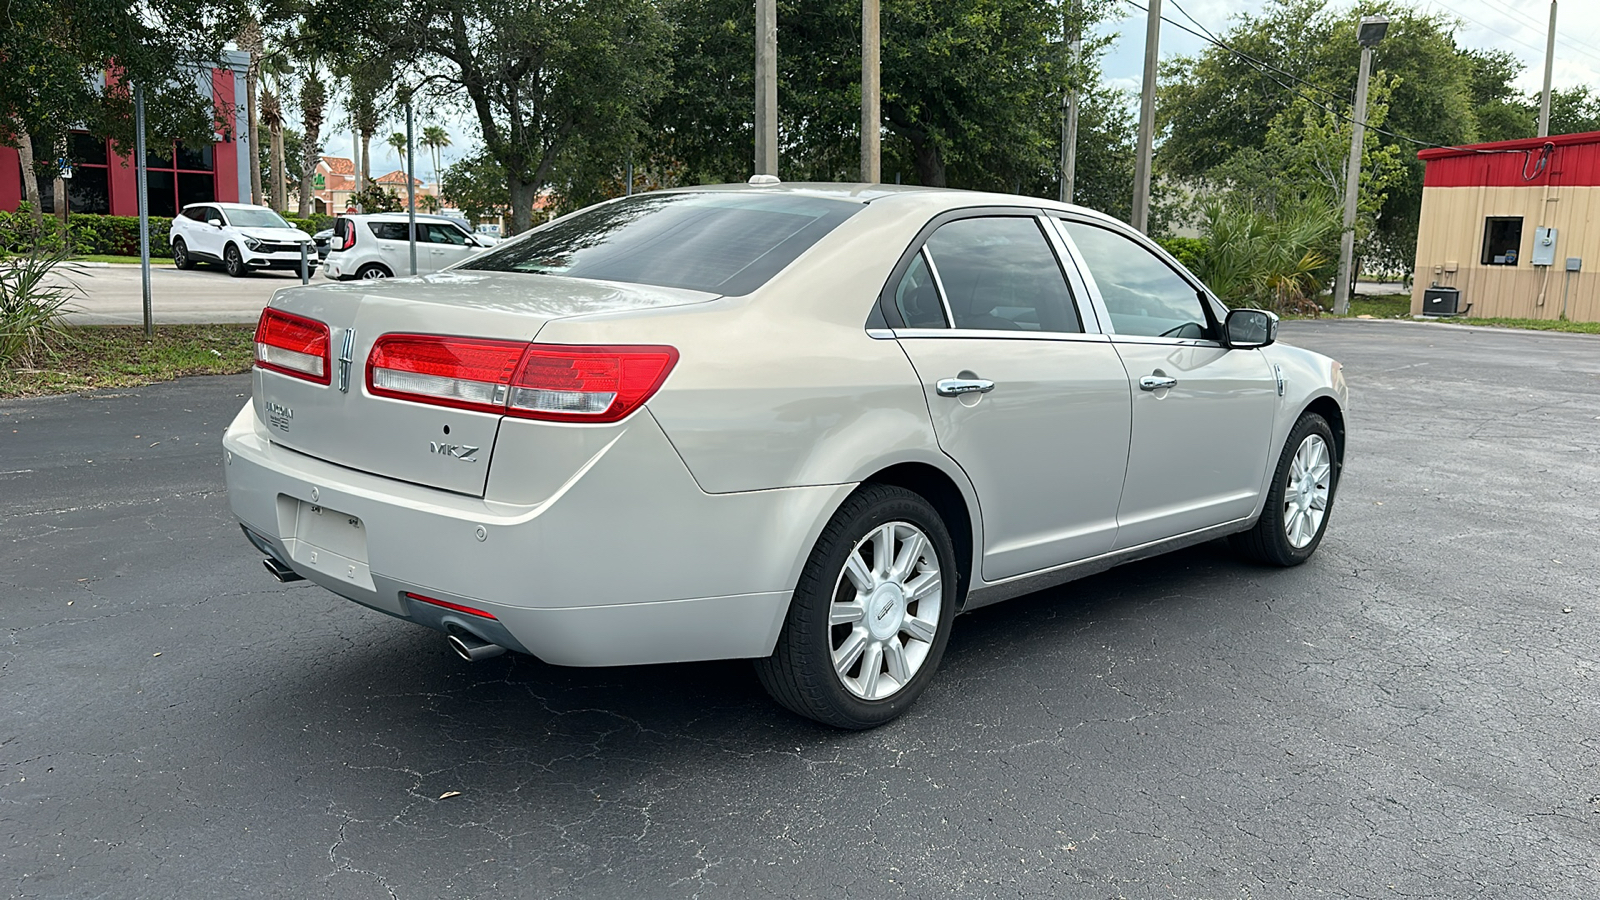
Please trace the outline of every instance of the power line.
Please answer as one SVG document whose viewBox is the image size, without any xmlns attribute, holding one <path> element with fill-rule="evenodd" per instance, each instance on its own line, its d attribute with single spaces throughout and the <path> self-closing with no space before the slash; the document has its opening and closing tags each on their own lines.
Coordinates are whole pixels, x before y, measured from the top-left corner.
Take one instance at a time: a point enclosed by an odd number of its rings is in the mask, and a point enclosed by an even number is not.
<svg viewBox="0 0 1600 900">
<path fill-rule="evenodd" d="M 1203 37 L 1212 43 L 1259 67 L 1264 67 L 1329 96 L 1342 101 L 1351 99 L 1344 95 L 1331 91 L 1266 62 L 1256 59 L 1224 42 L 1191 15 L 1175 0 L 1171 0 L 1172 4 L 1186 18 L 1204 33 Z M 1182 28 L 1192 34 L 1194 32 L 1162 16 L 1163 20 Z"/>
<path fill-rule="evenodd" d="M 1558 31 L 1556 38 L 1557 42 L 1600 62 L 1600 47 L 1566 36 Z M 1536 25 L 1528 21 L 1525 15 L 1497 0 L 1480 0 L 1480 2 L 1493 4 L 1497 11 L 1502 11 L 1515 22 L 1537 33 L 1542 34 Z M 1542 53 L 1542 48 L 1537 48 Z"/>
</svg>

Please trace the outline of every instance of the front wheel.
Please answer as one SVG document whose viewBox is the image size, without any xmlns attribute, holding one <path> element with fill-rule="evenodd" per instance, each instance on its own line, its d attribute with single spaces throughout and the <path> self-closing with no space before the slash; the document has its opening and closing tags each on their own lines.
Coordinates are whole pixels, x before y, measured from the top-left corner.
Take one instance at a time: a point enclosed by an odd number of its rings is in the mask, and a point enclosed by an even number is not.
<svg viewBox="0 0 1600 900">
<path fill-rule="evenodd" d="M 1294 566 L 1305 562 L 1317 548 L 1325 532 L 1336 490 L 1338 475 L 1333 434 L 1325 419 L 1314 413 L 1306 413 L 1297 422 L 1283 449 L 1261 517 L 1251 530 L 1234 536 L 1232 543 L 1243 554 L 1257 561 L 1278 566 Z"/>
<path fill-rule="evenodd" d="M 959 599 L 955 552 L 947 528 L 933 507 L 919 495 L 899 487 L 871 484 L 849 497 L 822 532 L 804 568 L 773 656 L 756 662 L 757 676 L 774 699 L 797 714 L 840 728 L 865 729 L 887 723 L 909 707 L 930 682 L 942 656 Z"/>
<path fill-rule="evenodd" d="M 172 250 L 175 267 L 180 270 L 189 270 L 194 268 L 195 263 L 188 253 L 185 241 L 181 238 L 175 238 L 172 244 Z"/>
<path fill-rule="evenodd" d="M 234 278 L 242 277 L 247 274 L 248 269 L 243 260 L 241 252 L 236 245 L 229 243 L 225 249 L 224 256 L 224 262 L 227 273 Z"/>
</svg>

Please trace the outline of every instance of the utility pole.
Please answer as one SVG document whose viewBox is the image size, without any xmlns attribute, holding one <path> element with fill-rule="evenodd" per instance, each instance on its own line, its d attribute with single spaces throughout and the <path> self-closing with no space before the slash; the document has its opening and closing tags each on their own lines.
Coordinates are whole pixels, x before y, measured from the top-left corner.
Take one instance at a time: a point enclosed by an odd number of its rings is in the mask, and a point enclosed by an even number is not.
<svg viewBox="0 0 1600 900">
<path fill-rule="evenodd" d="M 862 0 L 862 64 L 861 87 L 862 94 L 861 145 L 861 179 L 864 183 L 875 184 L 881 182 L 880 39 L 879 21 L 880 0 Z"/>
<path fill-rule="evenodd" d="M 1551 0 L 1546 52 L 1543 87 L 1541 98 L 1538 126 L 1538 137 L 1546 137 L 1549 133 L 1552 81 L 1557 15 L 1557 0 Z"/>
<path fill-rule="evenodd" d="M 777 175 L 778 166 L 777 90 L 776 77 L 777 44 L 776 23 L 776 0 L 756 0 L 755 69 L 755 144 L 754 175 Z"/>
<path fill-rule="evenodd" d="M 1361 20 L 1358 36 L 1361 52 L 1355 101 L 1353 110 L 1351 155 L 1348 165 L 1345 191 L 1339 266 L 1334 287 L 1333 315 L 1342 316 L 1348 314 L 1349 302 L 1357 273 L 1353 269 L 1353 248 L 1359 192 L 1359 183 L 1364 137 L 1370 69 L 1373 50 L 1386 34 L 1389 21 L 1385 16 L 1368 16 Z"/>
<path fill-rule="evenodd" d="M 1071 66 L 1068 91 L 1064 99 L 1065 113 L 1062 128 L 1061 171 L 1059 200 L 1064 203 L 1073 203 L 1075 188 L 1075 165 L 1078 122 L 1079 96 L 1077 81 L 1079 64 L 1081 56 L 1081 39 L 1077 19 L 1076 0 L 1063 5 L 1063 22 L 1064 34 L 1070 34 Z"/>
<path fill-rule="evenodd" d="M 1135 163 L 1133 200 L 1130 224 L 1139 231 L 1148 233 L 1148 211 L 1150 195 L 1154 129 L 1155 99 L 1161 16 L 1161 0 L 1148 0 L 1148 17 L 1138 139 Z"/>
</svg>

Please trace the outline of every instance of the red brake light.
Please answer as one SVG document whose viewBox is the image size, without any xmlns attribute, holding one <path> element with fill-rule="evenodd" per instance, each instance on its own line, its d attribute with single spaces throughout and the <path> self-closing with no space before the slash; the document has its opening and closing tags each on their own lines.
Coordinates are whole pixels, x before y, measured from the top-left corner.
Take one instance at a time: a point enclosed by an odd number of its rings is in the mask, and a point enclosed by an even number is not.
<svg viewBox="0 0 1600 900">
<path fill-rule="evenodd" d="M 548 421 L 613 422 L 621 420 L 646 402 L 662 384 L 678 359 L 677 350 L 668 346 L 592 346 L 533 344 L 496 340 L 395 334 L 380 336 L 368 358 L 367 387 L 374 395 Z"/>
<path fill-rule="evenodd" d="M 255 335 L 256 367 L 325 385 L 331 382 L 330 328 L 324 323 L 271 308 L 263 309 Z"/>
<path fill-rule="evenodd" d="M 406 597 L 435 606 L 475 616 L 498 621 L 496 616 L 483 610 L 410 592 L 405 592 Z"/>
</svg>

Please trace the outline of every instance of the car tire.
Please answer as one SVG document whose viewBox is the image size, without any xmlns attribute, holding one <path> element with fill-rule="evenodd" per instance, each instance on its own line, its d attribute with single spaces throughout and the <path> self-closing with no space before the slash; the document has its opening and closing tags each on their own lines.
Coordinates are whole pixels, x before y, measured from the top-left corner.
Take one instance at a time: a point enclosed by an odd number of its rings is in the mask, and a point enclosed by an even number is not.
<svg viewBox="0 0 1600 900">
<path fill-rule="evenodd" d="M 243 261 L 241 252 L 235 244 L 229 243 L 224 250 L 224 262 L 227 273 L 231 276 L 236 278 L 245 276 L 248 272 L 248 268 Z"/>
<path fill-rule="evenodd" d="M 1322 416 L 1307 412 L 1298 420 L 1282 450 L 1262 514 L 1252 530 L 1232 536 L 1231 542 L 1237 551 L 1255 561 L 1270 565 L 1286 567 L 1302 564 L 1315 552 L 1325 533 L 1336 493 L 1339 470 L 1332 430 Z"/>
<path fill-rule="evenodd" d="M 930 682 L 944 652 L 959 601 L 957 561 L 950 533 L 934 508 L 921 495 L 893 485 L 867 485 L 850 496 L 823 529 L 803 569 L 773 655 L 754 664 L 761 683 L 777 702 L 798 714 L 835 727 L 859 730 L 883 725 L 909 708 Z"/>
<path fill-rule="evenodd" d="M 172 253 L 175 267 L 180 270 L 192 270 L 195 266 L 195 260 L 188 253 L 185 241 L 181 238 L 175 238 L 172 243 Z"/>
<path fill-rule="evenodd" d="M 377 280 L 392 277 L 392 273 L 385 267 L 376 263 L 369 263 L 360 267 L 356 273 L 357 280 Z"/>
</svg>

